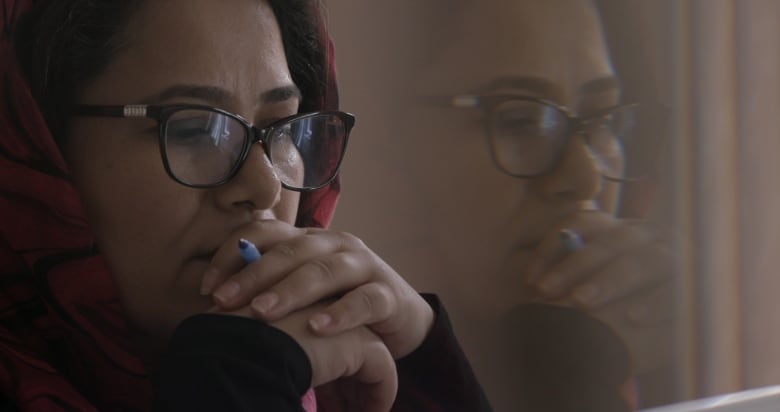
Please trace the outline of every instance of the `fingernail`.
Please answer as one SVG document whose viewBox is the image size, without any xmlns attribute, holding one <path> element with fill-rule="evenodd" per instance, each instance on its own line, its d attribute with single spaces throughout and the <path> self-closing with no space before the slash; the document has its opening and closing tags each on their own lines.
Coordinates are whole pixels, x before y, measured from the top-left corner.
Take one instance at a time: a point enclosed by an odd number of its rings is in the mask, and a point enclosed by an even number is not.
<svg viewBox="0 0 780 412">
<path fill-rule="evenodd" d="M 210 294 L 213 290 L 216 282 L 219 276 L 219 270 L 212 267 L 207 270 L 202 278 L 202 282 L 200 290 L 200 294 L 205 296 Z"/>
<path fill-rule="evenodd" d="M 240 285 L 233 281 L 228 281 L 217 289 L 214 293 L 214 298 L 223 304 L 227 303 L 231 300 L 237 296 L 240 291 Z"/>
<path fill-rule="evenodd" d="M 562 284 L 563 280 L 559 274 L 554 273 L 548 275 L 540 282 L 538 286 L 541 291 L 546 294 L 551 294 L 557 292 L 560 288 Z"/>
<path fill-rule="evenodd" d="M 264 293 L 259 296 L 252 301 L 252 306 L 255 311 L 262 314 L 266 314 L 277 304 L 278 300 L 278 296 L 274 293 L 268 292 L 269 293 Z"/>
<path fill-rule="evenodd" d="M 600 291 L 598 286 L 592 284 L 588 284 L 578 288 L 574 293 L 574 297 L 580 304 L 587 305 L 595 303 Z"/>
<path fill-rule="evenodd" d="M 324 313 L 320 313 L 312 316 L 309 321 L 310 327 L 314 330 L 319 330 L 329 325 L 332 321 L 332 317 L 329 315 Z"/>
</svg>

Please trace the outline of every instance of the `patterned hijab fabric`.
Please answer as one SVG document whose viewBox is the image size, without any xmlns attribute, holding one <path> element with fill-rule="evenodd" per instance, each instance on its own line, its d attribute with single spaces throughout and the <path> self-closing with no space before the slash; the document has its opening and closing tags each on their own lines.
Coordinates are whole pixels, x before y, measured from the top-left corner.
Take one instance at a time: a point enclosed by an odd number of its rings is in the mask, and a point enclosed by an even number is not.
<svg viewBox="0 0 780 412">
<path fill-rule="evenodd" d="M 68 168 L 16 63 L 12 37 L 14 25 L 31 4 L 32 0 L 0 0 L 0 395 L 23 410 L 75 410 L 82 411 L 109 410 L 140 411 L 150 409 L 152 394 L 151 386 L 141 360 L 134 351 L 129 332 L 112 278 L 103 259 L 96 249 L 83 206 L 68 176 Z M 302 226 L 326 227 L 332 217 L 339 191 L 338 180 L 317 192 L 302 195 L 297 224 Z M 327 59 L 324 85 L 312 103 L 323 109 L 335 109 L 337 104 L 332 45 L 325 34 L 324 24 L 320 24 Z M 319 16 L 319 9 L 311 11 Z"/>
</svg>

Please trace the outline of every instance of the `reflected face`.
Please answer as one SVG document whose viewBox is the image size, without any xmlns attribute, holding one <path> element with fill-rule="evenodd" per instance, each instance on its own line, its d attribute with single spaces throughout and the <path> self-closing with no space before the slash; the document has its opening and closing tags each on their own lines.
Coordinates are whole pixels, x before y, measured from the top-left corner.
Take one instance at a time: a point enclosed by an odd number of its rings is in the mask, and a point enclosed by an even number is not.
<svg viewBox="0 0 780 412">
<path fill-rule="evenodd" d="M 214 252 L 236 228 L 258 216 L 294 223 L 299 194 L 283 189 L 260 145 L 255 145 L 238 175 L 226 184 L 212 189 L 194 189 L 176 183 L 166 173 L 161 160 L 156 120 L 140 118 L 78 117 L 74 119 L 64 152 L 72 171 L 74 182 L 84 201 L 91 226 L 117 285 L 130 322 L 141 332 L 156 338 L 166 337 L 184 317 L 208 309 L 211 299 L 198 294 L 202 276 Z M 105 72 L 86 88 L 79 104 L 196 104 L 217 107 L 240 116 L 259 126 L 296 113 L 300 102 L 287 65 L 275 16 L 267 2 L 255 0 L 232 0 L 230 6 L 207 0 L 147 1 L 131 20 L 126 30 L 127 47 L 122 49 Z M 198 168 L 214 167 L 208 162 L 200 162 Z"/>
<path fill-rule="evenodd" d="M 498 170 L 491 159 L 485 128 L 485 114 L 479 109 L 424 107 L 418 105 L 408 114 L 414 127 L 414 149 L 406 152 L 421 157 L 410 163 L 421 166 L 413 172 L 432 214 L 427 217 L 442 259 L 447 265 L 447 275 L 466 296 L 465 300 L 478 303 L 483 310 L 513 302 L 523 286 L 521 273 L 529 253 L 544 236 L 557 231 L 564 219 L 584 210 L 598 209 L 611 214 L 615 212 L 619 186 L 602 178 L 602 166 L 581 135 L 570 136 L 560 156 L 545 175 L 529 179 L 512 177 Z M 412 90 L 419 95 L 449 95 L 475 93 L 487 95 L 517 95 L 544 100 L 567 108 L 575 115 L 584 116 L 619 104 L 619 92 L 603 38 L 597 14 L 590 2 L 581 0 L 529 0 L 518 2 L 468 2 L 453 38 L 432 55 L 430 63 L 419 74 Z M 540 162 L 541 154 L 527 152 L 522 154 L 497 154 L 513 161 Z M 479 284 L 492 289 L 476 296 L 471 292 L 476 276 L 481 276 Z M 616 168 L 621 168 L 622 156 L 613 151 L 611 161 Z"/>
</svg>

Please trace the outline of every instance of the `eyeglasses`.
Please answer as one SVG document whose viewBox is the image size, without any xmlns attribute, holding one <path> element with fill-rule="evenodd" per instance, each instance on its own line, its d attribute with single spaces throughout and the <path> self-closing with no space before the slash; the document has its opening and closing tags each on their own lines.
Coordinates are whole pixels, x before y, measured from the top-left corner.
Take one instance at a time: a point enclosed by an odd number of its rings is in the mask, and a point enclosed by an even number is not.
<svg viewBox="0 0 780 412">
<path fill-rule="evenodd" d="M 355 118 L 352 114 L 336 111 L 324 111 L 295 115 L 276 121 L 260 130 L 241 117 L 223 110 L 207 106 L 182 104 L 161 106 L 151 105 L 79 105 L 74 108 L 74 116 L 143 117 L 156 119 L 159 124 L 159 143 L 165 170 L 173 180 L 186 186 L 198 188 L 215 187 L 226 183 L 237 174 L 244 163 L 253 144 L 261 141 L 265 153 L 284 187 L 296 191 L 312 191 L 327 185 L 337 176 Z"/>
<path fill-rule="evenodd" d="M 648 161 L 630 162 L 625 158 L 627 153 L 633 153 L 635 146 L 642 144 L 640 122 L 642 116 L 639 104 L 628 104 L 616 106 L 582 116 L 575 115 L 567 108 L 543 99 L 514 95 L 458 95 L 454 96 L 429 98 L 429 101 L 455 108 L 482 108 L 486 115 L 486 131 L 491 156 L 497 168 L 510 176 L 525 178 L 537 177 L 551 172 L 560 161 L 571 138 L 576 135 L 582 135 L 604 178 L 617 181 L 630 181 L 639 179 L 648 172 Z"/>
</svg>

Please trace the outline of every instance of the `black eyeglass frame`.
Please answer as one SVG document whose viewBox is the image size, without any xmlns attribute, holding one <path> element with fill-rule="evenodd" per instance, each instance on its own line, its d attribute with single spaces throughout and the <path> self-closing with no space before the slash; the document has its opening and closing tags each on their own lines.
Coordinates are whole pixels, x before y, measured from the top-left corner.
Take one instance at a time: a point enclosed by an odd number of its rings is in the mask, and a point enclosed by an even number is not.
<svg viewBox="0 0 780 412">
<path fill-rule="evenodd" d="M 589 136 L 585 127 L 596 119 L 620 110 L 639 107 L 640 103 L 630 103 L 616 105 L 590 113 L 585 116 L 580 116 L 574 113 L 571 109 L 549 100 L 524 95 L 502 94 L 493 95 L 459 94 L 460 95 L 427 97 L 426 101 L 437 105 L 452 108 L 475 108 L 482 109 L 487 119 L 485 123 L 485 131 L 490 155 L 495 167 L 505 174 L 518 178 L 536 178 L 548 174 L 554 170 L 560 162 L 564 153 L 564 149 L 575 135 L 581 135 L 590 148 Z M 557 156 L 552 162 L 549 169 L 539 173 L 531 174 L 521 174 L 513 173 L 505 169 L 498 160 L 495 146 L 493 133 L 491 129 L 492 120 L 495 114 L 495 107 L 507 101 L 528 101 L 551 107 L 563 114 L 566 119 L 566 127 L 564 133 L 565 139 Z M 602 172 L 602 177 L 607 180 L 618 182 L 628 182 L 639 181 L 643 177 L 619 178 L 607 175 Z"/>
<path fill-rule="evenodd" d="M 158 133 L 161 157 L 167 174 L 176 182 L 188 187 L 197 188 L 211 188 L 223 185 L 230 181 L 240 170 L 244 164 L 253 144 L 261 142 L 265 154 L 273 166 L 271 155 L 271 143 L 268 138 L 273 130 L 292 121 L 322 115 L 337 116 L 344 124 L 344 140 L 334 172 L 325 182 L 317 186 L 297 188 L 281 182 L 282 186 L 286 189 L 301 192 L 310 192 L 326 186 L 332 182 L 338 174 L 344 157 L 351 130 L 355 123 L 355 117 L 350 113 L 339 111 L 319 111 L 295 114 L 275 121 L 261 129 L 253 125 L 241 116 L 212 106 L 192 104 L 150 105 L 137 104 L 125 105 L 98 105 L 82 104 L 73 106 L 72 114 L 76 116 L 84 116 L 130 118 L 151 118 L 158 121 Z M 194 184 L 184 181 L 175 175 L 171 169 L 168 159 L 166 143 L 166 130 L 167 120 L 177 111 L 192 110 L 206 110 L 227 116 L 239 122 L 245 129 L 247 137 L 244 141 L 240 154 L 234 166 L 223 179 L 215 183 L 207 184 Z"/>
</svg>

